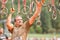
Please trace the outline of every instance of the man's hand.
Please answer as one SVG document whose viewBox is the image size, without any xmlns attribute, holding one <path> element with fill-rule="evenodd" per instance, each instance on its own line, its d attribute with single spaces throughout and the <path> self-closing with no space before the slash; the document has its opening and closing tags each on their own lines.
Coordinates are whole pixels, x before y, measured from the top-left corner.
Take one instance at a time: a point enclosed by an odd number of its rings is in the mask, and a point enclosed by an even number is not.
<svg viewBox="0 0 60 40">
<path fill-rule="evenodd" d="M 15 11 L 15 9 L 13 8 L 11 8 L 10 11 L 11 12 L 8 16 L 6 21 L 6 25 L 9 31 L 12 32 L 13 28 L 13 24 L 11 22 L 12 15 Z"/>
<path fill-rule="evenodd" d="M 14 7 L 13 9 L 12 7 L 10 10 L 11 13 L 14 13 L 15 11 Z"/>
<path fill-rule="evenodd" d="M 45 0 L 42 0 L 39 2 L 36 0 L 36 11 L 35 11 L 33 16 L 29 19 L 29 24 L 32 25 L 36 18 L 41 12 L 42 5 L 44 4 Z"/>
<path fill-rule="evenodd" d="M 41 0 L 43 1 L 39 2 L 36 0 L 36 10 L 38 10 L 38 12 L 41 8 L 45 1 L 46 0 Z"/>
</svg>

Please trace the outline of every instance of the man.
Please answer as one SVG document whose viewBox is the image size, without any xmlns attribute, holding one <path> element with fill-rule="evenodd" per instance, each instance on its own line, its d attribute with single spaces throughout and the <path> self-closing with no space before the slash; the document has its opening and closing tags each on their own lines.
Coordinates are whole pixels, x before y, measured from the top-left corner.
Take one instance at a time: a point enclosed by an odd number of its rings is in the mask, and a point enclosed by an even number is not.
<svg viewBox="0 0 60 40">
<path fill-rule="evenodd" d="M 0 40 L 8 40 L 8 37 L 4 34 L 3 33 L 3 28 L 0 28 Z"/>
<path fill-rule="evenodd" d="M 10 40 L 26 40 L 27 34 L 31 26 L 38 15 L 40 12 L 41 14 L 41 9 L 43 4 L 45 0 L 43 0 L 40 2 L 39 2 L 36 0 L 36 10 L 33 16 L 28 20 L 23 23 L 22 17 L 20 16 L 16 16 L 15 21 L 14 19 L 14 24 L 15 25 L 11 24 L 11 18 L 14 11 L 10 11 L 13 13 L 9 14 L 9 15 L 7 19 L 6 24 L 8 29 L 12 34 L 12 39 Z"/>
</svg>

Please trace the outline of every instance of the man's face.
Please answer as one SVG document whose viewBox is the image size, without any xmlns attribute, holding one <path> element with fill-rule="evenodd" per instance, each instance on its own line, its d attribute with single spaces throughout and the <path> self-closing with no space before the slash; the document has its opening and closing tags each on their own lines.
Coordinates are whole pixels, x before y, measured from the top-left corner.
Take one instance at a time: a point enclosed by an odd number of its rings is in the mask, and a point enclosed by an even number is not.
<svg viewBox="0 0 60 40">
<path fill-rule="evenodd" d="M 15 18 L 15 26 L 18 27 L 22 25 L 23 23 L 22 17 L 18 16 Z"/>
</svg>

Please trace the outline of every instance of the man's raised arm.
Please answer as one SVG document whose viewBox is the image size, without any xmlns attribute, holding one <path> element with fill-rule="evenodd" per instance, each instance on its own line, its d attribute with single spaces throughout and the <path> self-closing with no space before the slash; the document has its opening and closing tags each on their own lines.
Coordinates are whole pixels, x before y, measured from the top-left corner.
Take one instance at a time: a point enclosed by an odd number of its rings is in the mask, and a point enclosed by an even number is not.
<svg viewBox="0 0 60 40">
<path fill-rule="evenodd" d="M 11 8 L 10 12 L 11 10 L 11 14 L 9 14 L 7 20 L 6 21 L 6 25 L 9 31 L 11 32 L 13 28 L 13 24 L 11 23 L 11 19 L 12 15 L 14 12 Z"/>
<path fill-rule="evenodd" d="M 33 24 L 33 23 L 38 15 L 40 12 L 41 14 L 41 10 L 43 3 L 44 5 L 45 0 L 41 0 L 41 2 L 39 2 L 36 0 L 36 10 L 33 16 L 29 19 L 29 23 L 30 25 Z"/>
</svg>

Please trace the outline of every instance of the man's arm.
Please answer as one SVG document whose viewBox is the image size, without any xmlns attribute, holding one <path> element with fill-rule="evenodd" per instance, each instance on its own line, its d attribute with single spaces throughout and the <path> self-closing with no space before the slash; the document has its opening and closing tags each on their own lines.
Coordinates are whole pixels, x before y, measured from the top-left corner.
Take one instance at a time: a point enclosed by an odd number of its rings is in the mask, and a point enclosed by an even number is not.
<svg viewBox="0 0 60 40">
<path fill-rule="evenodd" d="M 11 14 L 9 14 L 7 20 L 6 21 L 6 25 L 9 31 L 12 32 L 13 28 L 13 24 L 11 23 L 11 19 L 12 15 L 14 12 L 11 8 L 10 12 L 11 10 Z"/>
<path fill-rule="evenodd" d="M 34 14 L 29 20 L 29 24 L 32 25 L 39 13 L 41 13 L 41 9 L 43 4 L 45 1 L 46 0 L 41 0 L 43 1 L 39 2 L 36 0 L 36 10 Z"/>
<path fill-rule="evenodd" d="M 41 14 L 41 10 L 43 3 L 44 5 L 45 0 L 43 0 L 40 2 L 39 2 L 36 0 L 36 11 L 35 11 L 33 16 L 27 21 L 23 24 L 25 25 L 27 30 L 29 30 L 29 29 L 35 20 L 36 18 L 39 14 L 40 12 Z"/>
</svg>

